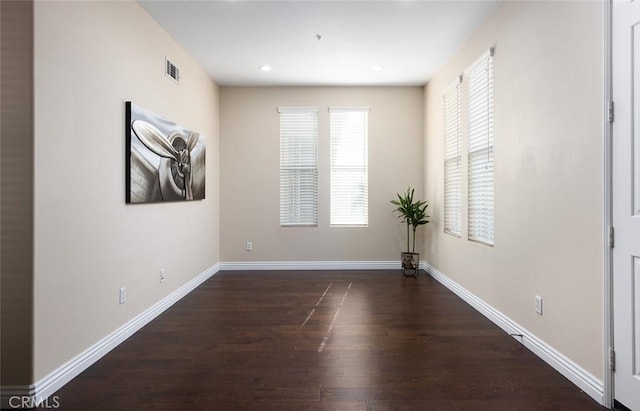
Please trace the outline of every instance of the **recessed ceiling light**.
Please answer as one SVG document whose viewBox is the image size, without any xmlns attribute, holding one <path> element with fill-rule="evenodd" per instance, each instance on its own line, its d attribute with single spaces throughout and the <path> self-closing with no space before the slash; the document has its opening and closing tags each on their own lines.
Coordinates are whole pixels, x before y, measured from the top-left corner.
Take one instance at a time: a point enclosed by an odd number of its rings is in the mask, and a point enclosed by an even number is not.
<svg viewBox="0 0 640 411">
<path fill-rule="evenodd" d="M 264 65 L 259 68 L 259 69 L 264 72 L 268 72 L 272 70 L 272 68 L 271 67 L 267 65 Z"/>
<path fill-rule="evenodd" d="M 385 68 L 382 66 L 378 65 L 371 67 L 371 70 L 376 71 L 378 72 L 383 70 Z"/>
</svg>

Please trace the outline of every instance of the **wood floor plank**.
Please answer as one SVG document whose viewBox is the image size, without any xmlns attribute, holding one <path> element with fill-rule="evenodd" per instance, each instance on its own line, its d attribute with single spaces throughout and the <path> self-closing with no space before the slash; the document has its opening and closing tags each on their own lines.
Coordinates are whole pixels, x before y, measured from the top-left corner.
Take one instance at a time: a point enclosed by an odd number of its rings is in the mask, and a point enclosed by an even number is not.
<svg viewBox="0 0 640 411">
<path fill-rule="evenodd" d="M 258 271 L 218 273 L 57 392 L 60 409 L 67 410 L 417 410 L 603 410 L 598 404 L 537 357 L 456 296 L 427 275 L 404 280 L 396 270 L 355 271 Z"/>
</svg>

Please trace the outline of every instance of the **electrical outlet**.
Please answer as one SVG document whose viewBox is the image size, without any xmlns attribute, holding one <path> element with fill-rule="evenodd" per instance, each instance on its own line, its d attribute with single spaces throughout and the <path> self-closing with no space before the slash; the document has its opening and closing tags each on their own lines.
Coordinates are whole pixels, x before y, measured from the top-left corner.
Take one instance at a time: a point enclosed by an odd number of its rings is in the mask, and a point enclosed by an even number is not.
<svg viewBox="0 0 640 411">
<path fill-rule="evenodd" d="M 542 315 L 543 313 L 543 301 L 542 297 L 538 296 L 536 296 L 535 299 L 535 310 L 537 314 Z"/>
<path fill-rule="evenodd" d="M 119 291 L 119 304 L 124 304 L 126 301 L 126 287 L 121 287 Z"/>
<path fill-rule="evenodd" d="M 160 283 L 163 283 L 164 282 L 166 278 L 165 274 L 165 270 L 163 269 L 160 270 L 160 275 L 159 279 Z"/>
<path fill-rule="evenodd" d="M 252 251 L 253 249 L 253 245 L 251 241 L 247 241 L 246 244 L 246 251 Z"/>
</svg>

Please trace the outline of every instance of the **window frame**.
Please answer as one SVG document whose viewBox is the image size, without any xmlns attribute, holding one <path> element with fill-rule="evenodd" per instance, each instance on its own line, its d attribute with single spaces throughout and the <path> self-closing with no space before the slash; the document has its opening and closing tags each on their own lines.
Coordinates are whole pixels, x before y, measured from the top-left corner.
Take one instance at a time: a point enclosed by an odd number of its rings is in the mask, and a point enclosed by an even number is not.
<svg viewBox="0 0 640 411">
<path fill-rule="evenodd" d="M 491 246 L 495 245 L 495 201 L 494 126 L 493 106 L 494 102 L 494 74 L 493 65 L 494 49 L 491 48 L 485 52 L 465 70 L 464 79 L 466 83 L 467 103 L 466 119 L 467 149 L 467 219 L 468 239 Z"/>
<path fill-rule="evenodd" d="M 279 210 L 281 227 L 318 227 L 318 115 L 319 111 L 317 107 L 279 107 L 278 112 L 280 116 L 280 160 L 279 169 L 280 199 Z M 301 122 L 307 115 L 312 119 L 309 123 Z M 289 149 L 297 145 L 297 149 Z"/>
<path fill-rule="evenodd" d="M 368 147 L 369 107 L 329 107 L 330 173 L 330 227 L 368 227 Z M 345 150 L 351 150 L 360 154 L 359 158 L 354 157 L 345 161 L 344 156 Z M 358 193 L 351 198 L 352 210 L 347 210 L 348 197 L 354 193 Z M 349 182 L 351 178 L 350 174 L 357 174 L 360 173 L 360 183 L 356 181 L 357 177 Z M 350 130 L 344 130 L 350 128 L 352 132 L 362 132 L 362 135 L 345 134 Z M 354 190 L 359 184 L 362 190 Z M 356 118 L 347 120 L 348 115 Z M 356 124 L 358 120 L 363 122 L 360 124 Z M 357 141 L 361 139 L 361 144 Z"/>
<path fill-rule="evenodd" d="M 444 142 L 443 159 L 443 173 L 444 181 L 443 185 L 444 215 L 444 233 L 458 237 L 462 237 L 462 169 L 463 165 L 462 142 L 462 76 L 459 76 L 454 82 L 450 84 L 442 95 L 443 107 L 443 138 Z"/>
</svg>

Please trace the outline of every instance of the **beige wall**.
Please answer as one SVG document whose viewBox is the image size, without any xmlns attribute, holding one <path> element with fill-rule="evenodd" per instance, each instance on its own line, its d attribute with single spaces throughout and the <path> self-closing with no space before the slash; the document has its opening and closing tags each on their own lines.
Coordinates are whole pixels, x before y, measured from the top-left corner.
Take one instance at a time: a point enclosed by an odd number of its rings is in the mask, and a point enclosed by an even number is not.
<svg viewBox="0 0 640 411">
<path fill-rule="evenodd" d="M 426 193 L 435 203 L 435 220 L 426 233 L 430 245 L 427 261 L 435 267 L 599 378 L 603 378 L 603 214 L 602 90 L 603 79 L 602 4 L 598 2 L 507 2 L 482 26 L 426 86 Z M 441 95 L 445 87 L 489 46 L 495 46 L 495 247 L 490 247 L 466 240 L 466 230 L 459 239 L 443 233 L 443 151 Z M 544 316 L 534 313 L 535 294 L 544 298 Z"/>
<path fill-rule="evenodd" d="M 0 374 L 2 386 L 13 385 L 27 385 L 32 382 L 33 268 L 33 56 L 33 6 L 32 2 L 0 1 L 1 69 L 1 105 L 0 109 L 1 163 L 2 182 L 1 189 L 1 251 L 0 266 L 1 278 L 0 291 L 1 334 Z"/>
<path fill-rule="evenodd" d="M 219 261 L 219 186 L 218 91 L 216 85 L 174 41 L 133 1 L 119 2 L 35 2 L 35 13 L 35 376 L 37 381 Z M 124 117 L 127 99 L 207 136 L 205 201 L 143 205 L 125 205 L 125 154 Z M 163 75 L 165 55 L 179 66 L 182 77 L 179 86 Z M 127 303 L 118 305 L 118 289 L 127 286 Z M 160 285 L 158 272 L 163 267 L 167 272 L 167 280 Z"/>
<path fill-rule="evenodd" d="M 371 88 L 326 87 L 318 88 L 252 88 L 222 87 L 221 92 L 221 236 L 224 240 L 221 245 L 221 262 L 273 261 L 380 261 L 399 260 L 399 254 L 405 243 L 404 231 L 392 213 L 393 208 L 389 201 L 409 185 L 414 186 L 421 197 L 424 179 L 423 162 L 423 87 Z M 365 228 L 329 228 L 329 175 L 328 110 L 329 106 L 370 106 L 369 123 L 369 226 Z M 279 115 L 276 109 L 280 106 L 311 106 L 319 108 L 319 224 L 313 228 L 279 227 Z M 254 251 L 245 251 L 245 241 L 253 241 Z"/>
</svg>

